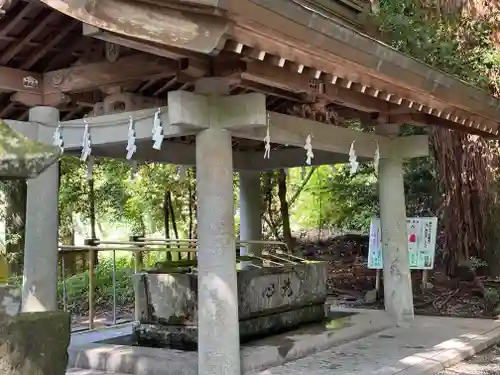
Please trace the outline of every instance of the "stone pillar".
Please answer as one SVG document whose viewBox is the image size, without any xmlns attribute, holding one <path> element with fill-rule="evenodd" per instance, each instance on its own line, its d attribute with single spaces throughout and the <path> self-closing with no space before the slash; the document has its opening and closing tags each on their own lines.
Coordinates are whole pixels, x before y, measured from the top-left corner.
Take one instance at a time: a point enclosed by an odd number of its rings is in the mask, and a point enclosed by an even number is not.
<svg viewBox="0 0 500 375">
<path fill-rule="evenodd" d="M 48 311 L 57 311 L 58 246 L 58 206 L 59 168 L 57 163 L 35 178 L 27 181 L 27 200 L 26 235 L 24 253 L 24 271 L 22 297 L 22 308 L 23 312 Z M 41 123 L 56 124 L 59 119 L 59 112 L 56 108 L 48 107 L 37 107 L 30 109 L 29 120 Z M 43 143 L 51 144 L 54 128 L 39 126 L 38 140 Z"/>
<path fill-rule="evenodd" d="M 198 133 L 196 137 L 197 212 L 198 218 L 198 374 L 203 375 L 240 375 L 240 355 L 236 265 L 236 255 L 234 225 L 232 146 L 231 133 L 212 122 L 209 128 Z M 220 86 L 224 86 L 223 82 L 207 78 L 197 83 L 196 91 L 201 94 L 214 93 L 221 93 Z"/>
<path fill-rule="evenodd" d="M 261 195 L 260 172 L 250 171 L 241 171 L 239 174 L 239 181 L 240 189 L 239 193 L 240 205 L 240 241 L 253 240 L 262 240 L 261 207 Z M 256 255 L 260 255 L 262 248 L 262 246 L 258 244 L 249 244 L 248 246 L 240 248 L 240 255 L 245 255 L 247 252 Z"/>
<path fill-rule="evenodd" d="M 384 290 L 385 310 L 396 319 L 398 325 L 405 325 L 414 320 L 412 285 L 409 264 L 407 231 L 404 186 L 404 178 L 403 163 L 401 159 L 394 155 L 389 158 L 380 158 L 378 176 L 382 243 Z M 377 130 L 380 134 L 397 136 L 400 127 L 393 124 L 379 126 Z"/>
</svg>

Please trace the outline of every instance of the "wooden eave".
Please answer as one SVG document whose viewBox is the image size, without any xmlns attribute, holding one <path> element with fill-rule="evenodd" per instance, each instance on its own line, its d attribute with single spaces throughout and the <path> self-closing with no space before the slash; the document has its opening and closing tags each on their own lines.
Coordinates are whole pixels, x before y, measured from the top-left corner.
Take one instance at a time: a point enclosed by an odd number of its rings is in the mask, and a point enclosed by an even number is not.
<svg viewBox="0 0 500 375">
<path fill-rule="evenodd" d="M 124 3 L 120 0 L 103 0 L 96 2 L 81 0 L 46 0 L 26 2 L 15 0 L 0 21 L 0 74 L 3 78 L 0 87 L 0 117 L 26 119 L 25 106 L 40 105 L 40 96 L 46 105 L 58 104 L 66 119 L 82 116 L 106 96 L 106 85 L 120 85 L 124 91 L 148 96 L 161 102 L 169 89 L 191 90 L 195 79 L 204 75 L 224 75 L 234 79 L 233 93 L 256 91 L 268 95 L 268 109 L 285 113 L 292 104 L 319 103 L 337 111 L 344 119 L 361 118 L 365 123 L 402 122 L 420 125 L 436 125 L 489 137 L 498 135 L 498 100 L 484 92 L 399 53 L 393 49 L 336 21 L 297 4 L 298 0 L 150 0 Z M 126 46 L 125 55 L 112 65 L 103 59 L 104 43 L 98 39 Z M 24 87 L 20 84 L 25 78 L 35 82 L 37 87 Z M 138 71 L 127 70 L 123 77 L 116 76 L 124 68 L 137 65 Z M 158 60 L 147 53 L 163 57 Z M 136 56 L 138 49 L 146 54 Z"/>
<path fill-rule="evenodd" d="M 385 44 L 291 0 L 219 0 L 177 1 L 148 0 L 144 2 L 124 2 L 116 0 L 106 0 L 90 4 L 82 0 L 40 0 L 53 8 L 117 37 L 143 42 L 164 50 L 174 48 L 218 57 L 223 62 L 228 56 L 225 52 L 240 56 L 243 61 L 261 65 L 260 70 L 280 68 L 295 81 L 300 81 L 295 75 L 306 77 L 317 92 L 298 86 L 284 85 L 265 79 L 260 83 L 296 93 L 302 93 L 329 100 L 334 92 L 333 102 L 364 111 L 383 114 L 384 118 L 401 119 L 406 117 L 414 122 L 429 125 L 438 125 L 487 136 L 497 136 L 499 131 L 500 101 L 481 90 L 401 53 Z M 352 97 L 371 104 L 367 106 L 351 101 Z M 254 77 L 243 68 L 245 78 Z M 147 24 L 140 23 L 147 19 Z"/>
</svg>

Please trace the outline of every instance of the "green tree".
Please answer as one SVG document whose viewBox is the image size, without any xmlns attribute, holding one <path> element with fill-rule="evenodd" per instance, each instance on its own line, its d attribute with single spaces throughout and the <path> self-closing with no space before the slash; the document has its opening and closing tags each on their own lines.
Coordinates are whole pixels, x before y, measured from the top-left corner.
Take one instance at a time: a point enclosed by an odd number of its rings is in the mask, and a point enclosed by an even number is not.
<svg viewBox="0 0 500 375">
<path fill-rule="evenodd" d="M 483 7 L 484 12 L 477 12 L 482 1 L 460 2 L 447 2 L 408 0 L 380 0 L 380 13 L 376 17 L 380 32 L 394 47 L 448 73 L 455 75 L 467 82 L 485 89 L 495 95 L 499 93 L 500 54 L 495 43 L 499 17 L 497 10 L 491 11 L 487 6 Z M 498 209 L 498 191 L 496 182 L 498 165 L 498 148 L 496 143 L 477 137 L 444 129 L 434 128 L 431 134 L 431 141 L 434 154 L 436 176 L 440 186 L 441 202 L 439 213 L 442 220 L 445 239 L 445 252 L 449 274 L 453 275 L 458 265 L 467 263 L 472 256 L 489 260 L 488 265 L 493 273 L 500 274 L 500 256 L 497 252 L 500 228 L 496 220 Z M 429 174 L 434 174 L 429 164 Z"/>
</svg>

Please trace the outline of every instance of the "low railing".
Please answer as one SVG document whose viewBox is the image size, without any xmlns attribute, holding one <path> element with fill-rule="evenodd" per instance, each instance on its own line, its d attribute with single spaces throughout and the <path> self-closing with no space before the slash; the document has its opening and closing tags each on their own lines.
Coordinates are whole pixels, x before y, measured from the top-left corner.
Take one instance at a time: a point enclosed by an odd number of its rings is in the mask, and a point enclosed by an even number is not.
<svg viewBox="0 0 500 375">
<path fill-rule="evenodd" d="M 197 249 L 197 239 L 172 239 L 150 238 L 136 238 L 136 241 L 111 241 L 87 240 L 85 245 L 59 245 L 59 252 L 61 259 L 62 297 L 64 310 L 68 312 L 68 303 L 66 279 L 66 267 L 64 254 L 88 252 L 88 268 L 89 272 L 88 289 L 88 330 L 95 329 L 95 258 L 99 252 L 112 251 L 112 325 L 117 325 L 117 284 L 116 251 L 129 252 L 134 254 L 134 272 L 138 272 L 142 261 L 140 258 L 141 253 L 150 252 L 162 252 L 194 254 L 196 257 Z M 263 251 L 262 257 L 251 255 L 264 262 L 280 266 L 286 263 L 297 263 L 302 259 L 291 254 L 286 244 L 280 241 L 256 241 L 236 241 L 236 252 L 241 248 L 246 248 L 253 244 L 260 244 L 263 246 L 271 246 L 276 249 L 271 252 L 267 251 Z"/>
</svg>

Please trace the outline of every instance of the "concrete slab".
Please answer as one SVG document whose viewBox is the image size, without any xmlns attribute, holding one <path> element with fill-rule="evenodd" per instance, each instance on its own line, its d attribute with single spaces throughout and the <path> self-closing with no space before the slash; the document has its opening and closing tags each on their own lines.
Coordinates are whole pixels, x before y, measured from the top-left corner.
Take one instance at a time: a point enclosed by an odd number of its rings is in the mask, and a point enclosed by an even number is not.
<svg viewBox="0 0 500 375">
<path fill-rule="evenodd" d="M 334 309 L 337 311 L 358 313 L 352 316 L 332 321 L 326 325 L 312 325 L 295 331 L 261 340 L 253 341 L 242 346 L 241 353 L 242 373 L 248 373 L 283 364 L 289 361 L 354 340 L 385 330 L 393 324 L 384 311 L 373 310 Z M 177 350 L 149 348 L 115 344 L 121 339 L 126 341 L 128 335 L 120 335 L 120 329 L 102 331 L 74 337 L 68 351 L 70 367 L 95 370 L 104 372 L 119 373 L 135 375 L 197 375 L 197 353 Z M 103 340 L 111 340 L 114 344 L 98 342 Z M 128 327 L 122 327 L 123 333 L 127 333 Z"/>
<path fill-rule="evenodd" d="M 71 334 L 70 347 L 77 347 L 88 344 L 92 343 L 130 335 L 132 334 L 132 327 L 133 323 L 126 323 L 120 325 L 92 330 L 93 331 L 84 331 Z"/>
<path fill-rule="evenodd" d="M 263 371 L 253 373 L 253 375 L 297 375 L 307 373 L 313 375 L 331 375 L 333 370 L 336 374 L 363 375 L 432 375 L 500 341 L 500 321 L 434 317 L 417 317 L 413 326 L 407 328 L 399 327 L 394 327 L 348 343 Z"/>
</svg>

